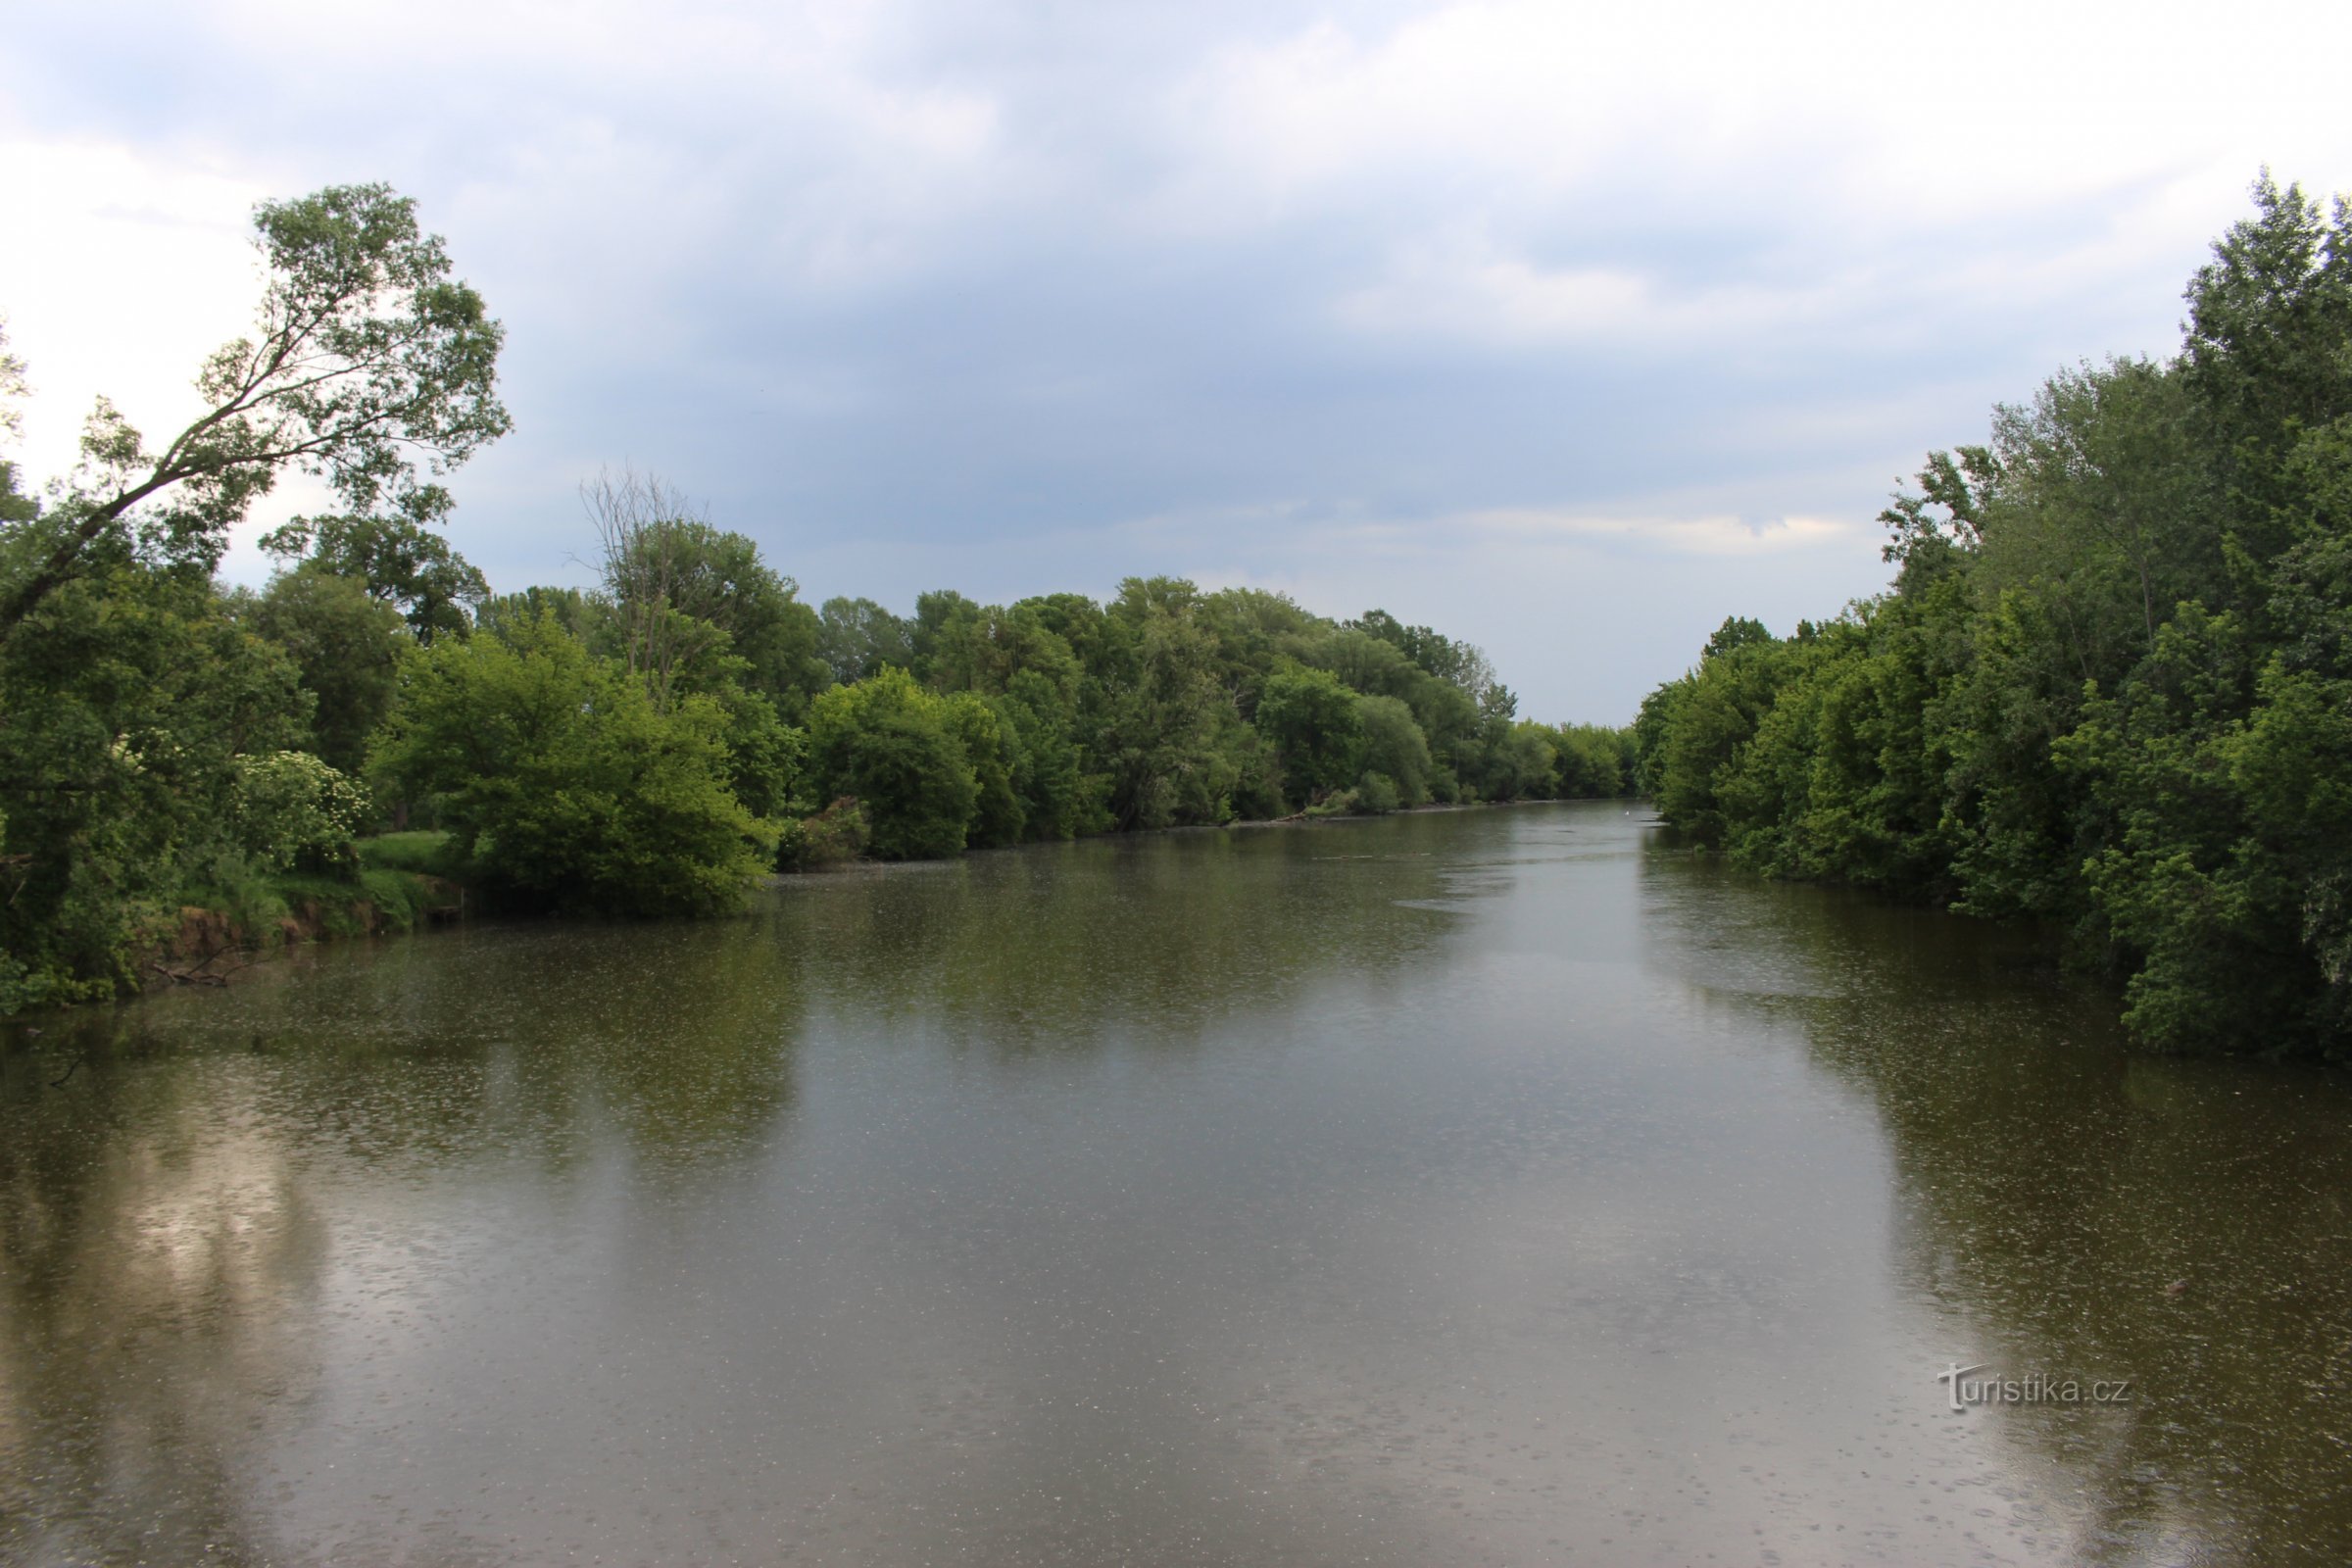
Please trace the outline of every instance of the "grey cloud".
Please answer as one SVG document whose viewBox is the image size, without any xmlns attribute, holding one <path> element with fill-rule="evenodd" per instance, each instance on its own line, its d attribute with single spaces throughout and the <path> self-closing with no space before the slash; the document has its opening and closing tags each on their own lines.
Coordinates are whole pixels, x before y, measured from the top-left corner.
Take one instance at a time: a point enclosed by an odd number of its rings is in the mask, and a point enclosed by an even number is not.
<svg viewBox="0 0 2352 1568">
<path fill-rule="evenodd" d="M 383 176 L 415 195 L 512 330 L 506 372 L 518 432 L 460 477 L 459 543 L 506 585 L 560 574 L 584 534 L 571 485 L 606 461 L 653 466 L 760 538 L 813 593 L 865 593 L 900 603 L 942 581 L 995 596 L 1072 586 L 1102 593 L 1129 570 L 1290 584 L 1337 614 L 1376 602 L 1491 643 L 1537 713 L 1618 718 L 1725 613 L 1825 614 L 1885 580 L 1867 519 L 1923 448 L 1975 437 L 1994 397 L 2018 397 L 2065 358 L 2165 348 L 2199 233 L 2151 251 L 2131 226 L 2169 189 L 2163 177 L 2126 171 L 2091 193 L 2025 188 L 2007 205 L 1873 207 L 1828 120 L 1800 121 L 1753 145 L 1683 139 L 1636 116 L 1538 178 L 1526 148 L 1411 143 L 1325 174 L 1283 174 L 1202 117 L 1233 101 L 1218 73 L 1321 24 L 1307 6 L 938 6 L 789 11 L 757 24 L 693 12 L 528 28 L 501 12 L 423 7 L 332 33 L 316 12 L 276 32 L 267 15 L 33 8 L 12 40 L 17 132 L 116 139 L 252 169 L 293 186 Z M 1463 517 L 1507 509 L 1616 518 L 1835 516 L 1851 536 L 1740 557 L 1465 535 Z M 1369 59 L 1421 6 L 1353 11 L 1340 53 Z"/>
</svg>

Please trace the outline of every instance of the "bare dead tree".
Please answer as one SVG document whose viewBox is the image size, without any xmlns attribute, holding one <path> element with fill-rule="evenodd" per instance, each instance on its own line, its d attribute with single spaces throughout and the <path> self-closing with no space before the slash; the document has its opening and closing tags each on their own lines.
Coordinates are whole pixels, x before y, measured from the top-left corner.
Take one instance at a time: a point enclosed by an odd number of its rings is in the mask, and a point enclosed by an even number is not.
<svg viewBox="0 0 2352 1568">
<path fill-rule="evenodd" d="M 644 680 L 658 710 L 668 710 L 679 674 L 722 641 L 725 632 L 696 612 L 702 553 L 694 546 L 711 530 L 706 511 L 660 477 L 624 466 L 616 473 L 607 468 L 581 486 L 582 500 L 599 541 L 604 584 L 620 620 L 627 665 Z"/>
</svg>

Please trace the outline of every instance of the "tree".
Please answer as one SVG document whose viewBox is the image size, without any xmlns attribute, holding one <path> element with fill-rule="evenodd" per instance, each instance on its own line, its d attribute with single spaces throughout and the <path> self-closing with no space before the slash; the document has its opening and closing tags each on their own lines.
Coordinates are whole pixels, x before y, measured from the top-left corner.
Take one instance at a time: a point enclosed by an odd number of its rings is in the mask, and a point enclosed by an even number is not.
<svg viewBox="0 0 2352 1568">
<path fill-rule="evenodd" d="M 103 397 L 84 427 L 82 463 L 61 501 L 36 519 L 10 524 L 0 556 L 0 640 L 12 639 L 31 612 L 79 570 L 93 546 L 112 531 L 133 524 L 162 554 L 211 565 L 251 504 L 289 466 L 324 477 L 353 514 L 398 509 L 421 489 L 411 453 L 424 453 L 435 472 L 462 462 L 512 424 L 493 388 L 503 331 L 472 288 L 454 279 L 442 239 L 419 233 L 412 201 L 374 184 L 331 187 L 293 201 L 261 203 L 254 220 L 269 275 L 255 335 L 228 343 L 207 360 L 196 380 L 206 411 L 157 453 Z"/>
<path fill-rule="evenodd" d="M 1393 697 L 1368 695 L 1357 700 L 1358 727 L 1361 738 L 1360 764 L 1364 773 L 1382 775 L 1393 783 L 1400 806 L 1413 807 L 1427 802 L 1431 760 L 1425 737 L 1406 704 Z"/>
<path fill-rule="evenodd" d="M 624 659 L 647 682 L 658 707 L 666 705 L 678 689 L 709 683 L 708 662 L 723 650 L 742 662 L 735 677 L 794 719 L 806 714 L 808 696 L 832 683 L 832 670 L 819 654 L 821 627 L 817 614 L 797 600 L 797 584 L 766 566 L 751 537 L 711 525 L 704 509 L 659 477 L 624 468 L 582 485 L 582 495 L 600 542 L 605 589 L 616 612 Z"/>
<path fill-rule="evenodd" d="M 1217 744 L 1222 726 L 1235 722 L 1232 703 L 1216 679 L 1214 639 L 1197 613 L 1200 597 L 1195 584 L 1179 577 L 1128 578 L 1098 623 L 1041 609 L 1041 618 L 1085 659 L 1090 641 L 1102 693 L 1095 742 L 1096 760 L 1109 780 L 1109 808 L 1121 828 L 1146 828 L 1227 819 L 1234 775 Z"/>
<path fill-rule="evenodd" d="M 867 680 L 826 691 L 811 705 L 810 760 L 823 799 L 854 798 L 867 808 L 873 853 L 884 858 L 931 858 L 955 855 L 964 849 L 980 796 L 980 785 L 958 733 L 962 721 L 942 698 L 919 687 L 906 671 L 891 666 Z"/>
<path fill-rule="evenodd" d="M 436 635 L 466 633 L 470 616 L 489 597 L 488 585 L 481 572 L 458 554 L 432 525 L 448 513 L 448 495 L 437 486 L 423 486 L 411 497 L 409 515 L 333 515 L 297 518 L 263 537 L 261 548 L 283 561 L 300 559 L 325 572 L 360 583 L 370 599 L 398 607 L 419 643 L 430 643 Z"/>
<path fill-rule="evenodd" d="M 1279 669 L 1265 682 L 1257 707 L 1255 724 L 1274 749 L 1294 798 L 1312 800 L 1352 783 L 1357 773 L 1362 725 L 1357 695 L 1329 671 L 1301 666 Z"/>
<path fill-rule="evenodd" d="M 773 862 L 777 826 L 748 810 L 729 788 L 728 715 L 716 699 L 697 694 L 658 710 L 642 681 L 612 661 L 598 659 L 549 612 L 505 636 L 443 641 L 404 668 L 402 699 L 376 746 L 373 770 L 393 794 L 433 804 L 460 853 L 492 890 L 528 905 L 572 911 L 646 914 L 710 912 L 734 906 Z"/>
<path fill-rule="evenodd" d="M 2062 370 L 2028 404 L 1999 407 L 1988 445 L 1931 455 L 1917 492 L 1886 512 L 1900 571 L 1892 592 L 1778 644 L 1752 622 L 1727 621 L 1692 673 L 1654 692 L 1634 729 L 1641 774 L 1669 819 L 1768 873 L 1856 882 L 1980 913 L 2037 915 L 2069 933 L 2074 956 L 2122 983 L 2132 1035 L 2156 1049 L 2343 1054 L 2352 1012 L 2352 214 L 2338 201 L 2332 215 L 2265 175 L 2255 186 L 2256 214 L 2225 234 L 2186 291 L 2191 313 L 2178 357 Z"/>
<path fill-rule="evenodd" d="M 913 649 L 908 623 L 869 599 L 835 598 L 825 602 L 820 611 L 818 654 L 828 667 L 835 683 L 847 684 L 872 676 L 885 666 L 913 667 Z"/>
<path fill-rule="evenodd" d="M 139 946 L 207 863 L 237 851 L 234 799 L 239 758 L 300 745 L 308 704 L 285 653 L 240 624 L 209 581 L 114 558 L 74 577 L 35 607 L 24 636 L 0 642 L 0 1009 L 109 995 L 135 978 L 132 965 Z"/>
<path fill-rule="evenodd" d="M 370 597 L 362 583 L 307 563 L 301 569 L 276 575 L 249 611 L 253 629 L 287 652 L 300 673 L 302 687 L 316 699 L 311 720 L 312 749 L 329 767 L 355 773 L 365 767 L 368 739 L 390 711 L 396 693 L 399 662 L 410 642 L 393 608 Z"/>
</svg>

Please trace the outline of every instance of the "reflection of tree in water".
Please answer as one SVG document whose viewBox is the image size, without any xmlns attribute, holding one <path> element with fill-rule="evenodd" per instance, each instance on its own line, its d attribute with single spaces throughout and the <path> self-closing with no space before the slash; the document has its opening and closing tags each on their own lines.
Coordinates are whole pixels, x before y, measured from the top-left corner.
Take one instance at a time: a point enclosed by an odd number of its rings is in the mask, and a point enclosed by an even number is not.
<svg viewBox="0 0 2352 1568">
<path fill-rule="evenodd" d="M 935 1020 L 955 1035 L 1011 1052 L 1092 1049 L 1114 1038 L 1189 1044 L 1226 1019 L 1294 998 L 1339 970 L 1380 973 L 1434 952 L 1446 916 L 1403 904 L 1443 896 L 1439 846 L 1460 846 L 1462 822 L 1424 818 L 1302 828 L 1169 834 L 970 857 L 959 861 L 802 879 L 778 896 L 777 940 L 802 956 L 808 994 L 838 1008 L 901 1025 Z"/>
<path fill-rule="evenodd" d="M 272 1555 L 250 1464 L 269 1439 L 262 1417 L 293 1422 L 317 1374 L 321 1290 L 339 1250 L 337 1191 L 381 1193 L 518 1163 L 544 1179 L 566 1180 L 617 1132 L 647 1181 L 700 1180 L 736 1164 L 789 1114 L 799 1003 L 758 921 L 692 926 L 493 928 L 322 955 L 231 989 L 48 1020 L 41 1037 L 0 1055 L 0 1560 L 253 1560 Z"/>
<path fill-rule="evenodd" d="M 1890 906 L 1865 898 L 1756 882 L 1703 862 L 1661 853 L 1645 864 L 1646 921 L 1661 963 L 1694 981 L 1721 1005 L 1797 1023 L 1816 1061 L 1874 1101 L 1899 1171 L 1897 1243 L 1904 1286 L 1961 1318 L 1952 1352 L 2004 1372 L 2132 1378 L 2137 1400 L 2118 1410 L 2039 1406 L 1984 1414 L 2082 1489 L 2094 1518 L 2084 1552 L 2118 1560 L 2194 1543 L 2246 1561 L 2352 1561 L 2352 1085 L 2317 1071 L 2137 1058 L 2122 1052 L 2113 997 L 2062 983 L 2031 932 Z"/>
<path fill-rule="evenodd" d="M 1350 826 L 1049 848 L 795 883 L 741 919 L 698 924 L 482 926 L 384 944 L 331 948 L 248 971 L 228 992 L 187 992 L 50 1021 L 0 1055 L 0 1559 L 242 1560 L 283 1555 L 267 1466 L 352 1336 L 327 1318 L 407 1276 L 352 1273 L 408 1251 L 445 1244 L 449 1204 L 484 1192 L 570 1191 L 619 1152 L 638 1182 L 667 1186 L 731 1180 L 790 1121 L 796 1054 L 818 1003 L 848 1022 L 922 1023 L 1011 1053 L 1088 1048 L 1111 1038 L 1189 1043 L 1243 1012 L 1305 999 L 1319 976 L 1369 972 L 1402 985 L 1449 919 L 1409 902 L 1444 896 L 1432 824 L 1400 821 L 1369 834 Z"/>
</svg>

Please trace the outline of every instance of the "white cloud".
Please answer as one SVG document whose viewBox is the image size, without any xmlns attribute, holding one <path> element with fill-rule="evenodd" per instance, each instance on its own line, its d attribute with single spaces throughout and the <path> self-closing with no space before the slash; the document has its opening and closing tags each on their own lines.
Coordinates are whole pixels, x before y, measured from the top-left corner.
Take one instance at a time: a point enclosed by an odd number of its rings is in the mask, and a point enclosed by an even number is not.
<svg viewBox="0 0 2352 1568">
<path fill-rule="evenodd" d="M 33 395 L 25 410 L 23 464 L 36 477 L 60 474 L 74 465 L 81 422 L 103 392 L 156 444 L 202 412 L 192 383 L 204 356 L 248 329 L 261 292 L 258 261 L 248 241 L 251 206 L 270 192 L 217 166 L 146 154 L 121 145 L 14 138 L 0 142 L 0 210 L 20 217 L 22 237 L 0 248 L 0 311 L 7 314 L 13 350 L 27 362 Z"/>
</svg>

